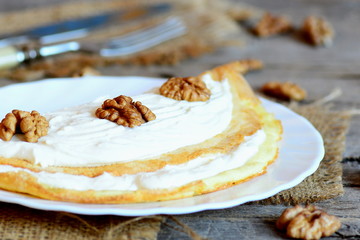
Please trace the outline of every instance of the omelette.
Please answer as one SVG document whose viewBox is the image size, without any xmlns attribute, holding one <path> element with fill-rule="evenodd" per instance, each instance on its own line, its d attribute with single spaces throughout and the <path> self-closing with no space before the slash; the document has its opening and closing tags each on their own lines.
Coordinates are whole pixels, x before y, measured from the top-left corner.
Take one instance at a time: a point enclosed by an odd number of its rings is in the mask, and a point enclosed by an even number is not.
<svg viewBox="0 0 360 240">
<path fill-rule="evenodd" d="M 48 123 L 47 134 L 38 138 L 36 142 L 26 142 L 22 133 L 17 133 L 9 140 L 0 140 L 0 188 L 50 200 L 84 203 L 129 203 L 163 201 L 191 197 L 225 189 L 249 180 L 265 173 L 268 166 L 276 160 L 282 132 L 281 122 L 270 113 L 266 111 L 240 72 L 241 62 L 237 61 L 220 66 L 192 78 L 205 91 L 199 92 L 192 85 L 179 95 L 177 82 L 158 88 L 150 89 L 142 94 L 128 98 L 139 104 L 145 116 L 152 113 L 150 120 L 143 120 L 136 126 L 123 126 L 111 117 L 118 112 L 100 118 L 98 112 L 107 100 L 101 97 L 89 103 L 42 114 Z M 126 119 L 133 123 L 132 117 L 136 116 L 129 110 Z M 0 130 L 5 127 L 3 120 Z"/>
</svg>

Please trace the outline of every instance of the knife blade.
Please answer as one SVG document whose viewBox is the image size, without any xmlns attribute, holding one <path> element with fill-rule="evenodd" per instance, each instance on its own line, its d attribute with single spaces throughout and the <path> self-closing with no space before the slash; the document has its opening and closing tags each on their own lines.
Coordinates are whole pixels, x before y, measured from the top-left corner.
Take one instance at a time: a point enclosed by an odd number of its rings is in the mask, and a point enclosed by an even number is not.
<svg viewBox="0 0 360 240">
<path fill-rule="evenodd" d="M 65 53 L 69 52 L 80 51 L 97 54 L 103 57 L 110 57 L 123 56 L 139 52 L 152 47 L 169 40 L 185 35 L 187 32 L 187 28 L 183 21 L 179 17 L 171 16 L 161 22 L 151 26 L 116 37 L 107 40 L 103 42 L 83 42 L 71 41 L 37 47 L 29 47 L 25 49 L 19 49 L 13 46 L 9 46 L 0 48 L 0 70 L 13 67 L 23 62 Z"/>
<path fill-rule="evenodd" d="M 68 20 L 56 23 L 40 26 L 27 30 L 0 36 L 0 47 L 5 47 L 11 45 L 19 45 L 28 43 L 32 41 L 36 41 L 42 45 L 51 44 L 63 41 L 67 41 L 84 37 L 91 31 L 112 23 L 119 23 L 131 20 L 144 18 L 158 14 L 167 12 L 171 9 L 171 5 L 168 3 L 160 3 L 156 4 L 136 7 L 129 9 L 117 11 L 112 11 L 93 16 Z"/>
</svg>

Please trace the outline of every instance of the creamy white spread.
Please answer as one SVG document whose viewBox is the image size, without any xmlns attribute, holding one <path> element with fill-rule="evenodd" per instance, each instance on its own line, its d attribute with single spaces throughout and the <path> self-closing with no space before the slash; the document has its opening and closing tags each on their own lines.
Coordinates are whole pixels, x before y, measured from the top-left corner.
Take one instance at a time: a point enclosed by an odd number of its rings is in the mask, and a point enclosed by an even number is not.
<svg viewBox="0 0 360 240">
<path fill-rule="evenodd" d="M 190 145 L 200 143 L 224 131 L 230 122 L 232 115 L 232 97 L 227 79 L 221 82 L 212 80 L 210 75 L 205 75 L 203 79 L 207 86 L 211 91 L 210 100 L 203 102 L 178 101 L 160 95 L 157 88 L 138 96 L 132 96 L 134 101 L 140 101 L 155 113 L 156 120 L 145 123 L 138 127 L 132 128 L 123 127 L 107 120 L 96 118 L 95 113 L 96 109 L 100 107 L 105 98 L 98 99 L 93 102 L 83 105 L 69 108 L 44 115 L 48 120 L 50 125 L 48 135 L 40 138 L 37 144 L 25 142 L 18 136 L 14 136 L 12 140 L 7 142 L 0 140 L 0 155 L 7 158 L 16 158 L 27 159 L 43 166 L 95 166 L 118 162 L 126 162 L 151 158 L 176 149 Z"/>
<path fill-rule="evenodd" d="M 79 176 L 62 173 L 53 173 L 43 172 L 35 173 L 31 171 L 9 166 L 0 166 L 0 172 L 9 172 L 24 171 L 38 178 L 38 182 L 44 184 L 54 187 L 83 191 L 86 190 L 128 190 L 133 191 L 141 189 L 164 189 L 178 187 L 194 181 L 214 176 L 222 172 L 240 167 L 244 164 L 257 153 L 259 147 L 264 141 L 266 137 L 263 130 L 259 130 L 254 134 L 245 138 L 245 141 L 235 150 L 228 154 L 219 154 L 200 157 L 186 163 L 178 165 L 169 165 L 162 169 L 151 173 L 140 173 L 132 175 L 114 176 L 108 173 L 92 178 L 84 176 Z"/>
</svg>

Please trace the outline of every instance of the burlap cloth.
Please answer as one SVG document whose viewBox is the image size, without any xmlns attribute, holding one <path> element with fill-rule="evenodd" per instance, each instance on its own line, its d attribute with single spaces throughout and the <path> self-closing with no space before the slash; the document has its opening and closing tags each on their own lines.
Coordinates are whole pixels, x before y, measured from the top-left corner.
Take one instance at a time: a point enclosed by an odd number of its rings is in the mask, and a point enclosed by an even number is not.
<svg viewBox="0 0 360 240">
<path fill-rule="evenodd" d="M 321 134 L 323 138 L 325 147 L 325 155 L 318 169 L 315 173 L 308 177 L 300 184 L 288 190 L 283 191 L 273 197 L 257 202 L 263 204 L 281 204 L 292 205 L 302 203 L 304 204 L 332 198 L 339 196 L 343 194 L 342 175 L 342 169 L 341 162 L 344 150 L 345 150 L 345 142 L 346 134 L 348 130 L 352 113 L 349 111 L 330 111 L 330 105 L 317 104 L 313 104 L 302 106 L 295 104 L 291 104 L 289 108 L 303 116 L 309 120 Z"/>
<path fill-rule="evenodd" d="M 255 9 L 241 5 L 231 6 L 213 1 L 185 1 L 193 4 L 178 4 L 182 1 L 172 1 L 178 3 L 176 11 L 186 17 L 191 32 L 190 36 L 175 40 L 146 52 L 132 56 L 104 61 L 95 56 L 85 56 L 74 54 L 59 57 L 25 66 L 9 71 L 1 72 L 2 76 L 25 80 L 45 77 L 67 76 L 74 74 L 73 69 L 82 66 L 95 66 L 99 64 L 120 63 L 150 64 L 157 63 L 175 63 L 185 58 L 197 56 L 223 45 L 228 44 L 229 35 L 240 32 L 233 19 L 244 19 L 260 13 Z M 135 218 L 130 218 L 115 216 L 88 216 L 37 210 L 13 204 L 0 203 L 0 239 L 156 239 L 162 224 L 169 224 L 168 218 L 172 219 L 173 228 L 186 232 L 192 238 L 199 240 L 199 236 L 172 216 L 155 216 Z M 315 104 L 302 106 L 293 104 L 288 107 L 308 119 L 320 132 L 324 138 L 326 154 L 317 171 L 297 186 L 289 190 L 284 191 L 268 199 L 256 203 L 259 204 L 286 204 L 307 203 L 336 197 L 343 193 L 341 160 L 345 145 L 345 137 L 351 117 L 351 113 L 347 111 L 333 111 L 327 106 Z M 93 8 L 93 2 L 85 2 L 66 4 L 58 6 L 5 14 L 0 16 L 0 22 L 7 22 L 12 24 L 3 24 L 0 33 L 8 32 L 12 29 L 20 30 L 26 27 L 40 23 L 65 19 L 80 15 L 85 16 L 97 11 L 103 11 L 117 7 L 123 7 L 129 4 L 147 3 L 144 1 L 112 1 L 96 2 L 97 8 Z M 125 25 L 121 31 L 130 31 L 140 25 Z M 112 29 L 105 31 L 110 34 Z M 59 68 L 54 68 L 55 64 Z M 37 18 L 32 17 L 36 14 Z M 21 14 L 22 18 L 17 17 Z M 191 11 L 195 10 L 195 14 Z M 62 70 L 61 66 L 65 66 Z"/>
</svg>

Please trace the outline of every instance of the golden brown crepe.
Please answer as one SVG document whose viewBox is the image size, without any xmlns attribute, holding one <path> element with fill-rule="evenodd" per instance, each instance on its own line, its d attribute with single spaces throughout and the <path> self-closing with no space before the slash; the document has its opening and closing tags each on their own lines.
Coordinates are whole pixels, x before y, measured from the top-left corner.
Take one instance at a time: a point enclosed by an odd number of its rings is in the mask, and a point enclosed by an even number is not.
<svg viewBox="0 0 360 240">
<path fill-rule="evenodd" d="M 43 183 L 39 183 L 35 177 L 25 171 L 9 172 L 0 172 L 0 188 L 11 191 L 25 193 L 45 199 L 86 203 L 127 203 L 160 201 L 183 198 L 221 190 L 243 182 L 265 173 L 268 165 L 276 159 L 278 152 L 278 142 L 281 137 L 282 130 L 281 123 L 265 110 L 243 77 L 239 74 L 240 62 L 233 62 L 208 71 L 200 75 L 210 74 L 215 81 L 229 80 L 233 97 L 233 107 L 232 120 L 225 131 L 201 143 L 180 148 L 174 151 L 150 159 L 93 167 L 41 167 L 26 159 L 0 158 L 0 164 L 23 168 L 36 172 L 44 171 L 51 172 L 60 172 L 91 177 L 95 177 L 107 172 L 115 176 L 156 171 L 168 165 L 175 165 L 184 163 L 202 155 L 217 153 L 229 153 L 243 142 L 245 137 L 253 134 L 262 128 L 266 134 L 266 139 L 259 149 L 258 153 L 242 166 L 236 169 L 226 171 L 215 176 L 192 182 L 183 186 L 169 189 L 141 189 L 134 191 L 97 191 L 93 190 L 79 191 L 52 187 Z"/>
</svg>

